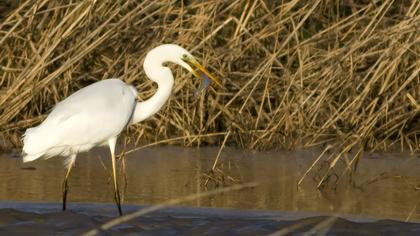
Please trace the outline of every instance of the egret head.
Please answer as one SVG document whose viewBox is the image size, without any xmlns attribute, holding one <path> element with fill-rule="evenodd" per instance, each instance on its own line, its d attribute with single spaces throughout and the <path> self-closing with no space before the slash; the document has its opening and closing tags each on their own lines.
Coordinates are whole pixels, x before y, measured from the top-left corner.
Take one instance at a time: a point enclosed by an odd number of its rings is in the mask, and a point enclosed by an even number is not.
<svg viewBox="0 0 420 236">
<path fill-rule="evenodd" d="M 172 62 L 177 64 L 185 68 L 189 71 L 196 77 L 202 81 L 201 85 L 199 89 L 201 91 L 208 87 L 211 81 L 222 87 L 220 80 L 213 75 L 203 66 L 185 49 L 178 45 L 174 44 L 164 44 L 159 46 L 158 46 L 148 52 L 145 59 L 143 67 L 144 67 L 146 73 L 150 79 L 156 82 L 160 80 L 167 82 L 167 78 L 172 77 L 171 71 L 165 66 L 162 65 L 167 62 Z"/>
</svg>

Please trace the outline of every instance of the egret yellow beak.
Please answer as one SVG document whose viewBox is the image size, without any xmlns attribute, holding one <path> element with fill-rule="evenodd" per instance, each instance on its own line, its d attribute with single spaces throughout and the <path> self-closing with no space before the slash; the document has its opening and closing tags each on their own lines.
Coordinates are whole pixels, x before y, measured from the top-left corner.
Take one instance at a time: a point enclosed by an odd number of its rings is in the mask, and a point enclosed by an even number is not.
<svg viewBox="0 0 420 236">
<path fill-rule="evenodd" d="M 206 68 L 199 63 L 195 58 L 188 56 L 186 56 L 186 55 L 182 57 L 182 60 L 193 68 L 192 74 L 193 72 L 194 76 L 200 79 L 205 79 L 205 76 L 222 88 L 223 86 L 220 80 L 209 72 Z"/>
</svg>

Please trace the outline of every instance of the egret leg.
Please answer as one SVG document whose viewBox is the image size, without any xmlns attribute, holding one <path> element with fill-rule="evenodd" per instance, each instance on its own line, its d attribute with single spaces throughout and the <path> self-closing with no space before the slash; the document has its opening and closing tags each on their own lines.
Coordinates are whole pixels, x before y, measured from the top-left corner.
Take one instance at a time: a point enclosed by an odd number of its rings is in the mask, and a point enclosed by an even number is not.
<svg viewBox="0 0 420 236">
<path fill-rule="evenodd" d="M 114 197 L 117 207 L 118 207 L 119 215 L 122 216 L 121 201 L 118 185 L 118 183 L 116 173 L 116 163 L 115 152 L 116 138 L 112 138 L 109 140 L 110 152 L 111 150 L 112 166 L 113 177 L 114 187 Z"/>
<path fill-rule="evenodd" d="M 76 155 L 74 154 L 73 154 L 66 160 L 65 164 L 67 168 L 67 170 L 64 179 L 62 189 L 63 189 L 62 198 L 62 210 L 65 211 L 66 209 L 66 204 L 68 188 L 68 178 L 73 167 L 76 159 Z"/>
</svg>

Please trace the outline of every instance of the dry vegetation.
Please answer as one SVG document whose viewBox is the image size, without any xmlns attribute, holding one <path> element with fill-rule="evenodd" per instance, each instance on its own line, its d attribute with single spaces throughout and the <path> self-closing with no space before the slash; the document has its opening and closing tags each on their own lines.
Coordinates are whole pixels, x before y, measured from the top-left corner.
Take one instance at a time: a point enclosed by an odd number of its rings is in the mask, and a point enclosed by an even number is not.
<svg viewBox="0 0 420 236">
<path fill-rule="evenodd" d="M 183 70 L 173 66 L 177 78 L 173 96 L 161 112 L 146 122 L 132 127 L 127 131 L 131 142 L 149 143 L 164 140 L 189 146 L 225 143 L 251 149 L 294 148 L 326 145 L 334 151 L 329 158 L 331 168 L 350 150 L 360 153 L 365 150 L 388 150 L 394 147 L 407 148 L 413 152 L 420 150 L 420 77 L 420 0 L 354 0 L 332 1 L 322 0 L 300 1 L 295 0 L 273 1 L 252 0 L 222 1 L 218 0 L 202 1 L 113 1 L 23 0 L 7 13 L 0 14 L 0 64 L 0 124 L 1 136 L 16 146 L 20 145 L 20 136 L 27 127 L 37 125 L 55 104 L 76 90 L 96 81 L 112 77 L 118 77 L 136 86 L 142 99 L 148 98 L 157 87 L 145 78 L 142 67 L 142 60 L 149 49 L 162 43 L 177 43 L 192 51 L 210 70 L 223 79 L 224 89 L 211 89 L 204 95 L 193 97 L 198 82 Z M 350 163 L 356 163 L 358 155 Z"/>
</svg>

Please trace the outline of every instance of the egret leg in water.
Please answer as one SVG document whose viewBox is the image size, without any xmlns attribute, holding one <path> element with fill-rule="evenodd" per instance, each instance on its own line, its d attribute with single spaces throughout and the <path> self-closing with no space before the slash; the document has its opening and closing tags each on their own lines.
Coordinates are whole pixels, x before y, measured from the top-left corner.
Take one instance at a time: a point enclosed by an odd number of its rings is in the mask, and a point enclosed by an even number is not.
<svg viewBox="0 0 420 236">
<path fill-rule="evenodd" d="M 120 216 L 122 215 L 121 202 L 120 194 L 118 186 L 118 180 L 116 174 L 116 164 L 115 151 L 115 147 L 117 139 L 116 138 L 114 139 L 110 139 L 109 141 L 109 145 L 111 154 L 112 164 L 112 168 L 114 187 L 114 197 Z"/>
<path fill-rule="evenodd" d="M 81 152 L 85 152 L 96 146 L 108 145 L 111 151 L 113 183 L 116 204 L 120 215 L 122 214 L 120 197 L 116 173 L 115 146 L 118 136 L 128 125 L 140 122 L 150 117 L 159 111 L 171 95 L 174 79 L 173 75 L 168 67 L 164 66 L 165 62 L 172 62 L 185 68 L 199 79 L 204 79 L 204 89 L 209 85 L 207 80 L 211 80 L 221 87 L 221 82 L 204 67 L 185 49 L 175 44 L 163 44 L 148 52 L 144 61 L 143 67 L 148 78 L 157 83 L 158 88 L 155 94 L 147 100 L 140 102 L 136 101 L 137 91 L 133 86 L 129 85 L 118 79 L 110 79 L 99 81 L 79 90 L 57 104 L 48 116 L 40 125 L 26 130 L 23 139 L 23 162 L 28 162 L 42 158 L 46 159 L 56 156 L 63 156 L 67 157 L 66 165 L 67 169 L 63 184 L 63 210 L 65 210 L 68 190 L 68 179 L 77 154 Z"/>
<path fill-rule="evenodd" d="M 68 178 L 73 167 L 76 159 L 76 155 L 74 154 L 71 156 L 70 156 L 68 160 L 66 160 L 67 171 L 66 172 L 63 183 L 62 204 L 62 208 L 64 212 L 66 209 L 66 204 L 68 188 Z"/>
</svg>

